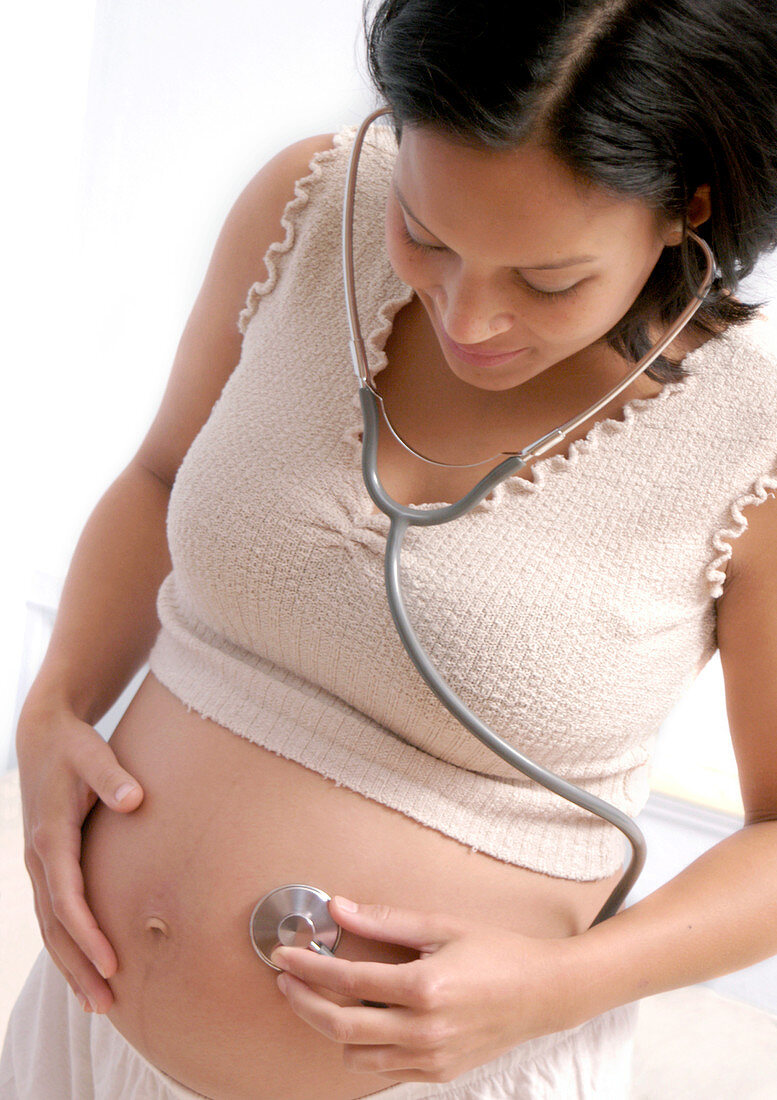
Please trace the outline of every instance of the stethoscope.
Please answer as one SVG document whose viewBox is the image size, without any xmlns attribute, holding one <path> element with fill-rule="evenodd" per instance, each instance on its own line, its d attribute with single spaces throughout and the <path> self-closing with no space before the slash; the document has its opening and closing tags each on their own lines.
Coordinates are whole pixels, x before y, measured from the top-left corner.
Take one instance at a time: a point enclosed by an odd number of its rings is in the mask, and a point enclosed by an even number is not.
<svg viewBox="0 0 777 1100">
<path fill-rule="evenodd" d="M 356 305 L 353 247 L 353 221 L 358 159 L 366 133 L 373 120 L 392 111 L 381 107 L 363 121 L 354 139 L 346 175 L 342 228 L 343 270 L 352 362 L 360 385 L 359 394 L 364 423 L 362 461 L 364 484 L 372 500 L 391 520 L 386 548 L 384 578 L 390 611 L 399 636 L 415 667 L 436 696 L 473 735 L 514 768 L 552 792 L 611 823 L 625 835 L 633 848 L 630 863 L 590 927 L 614 915 L 640 875 L 647 855 L 643 833 L 631 818 L 614 806 L 563 779 L 520 754 L 479 719 L 447 685 L 421 645 L 407 617 L 401 589 L 400 554 L 407 526 L 430 526 L 446 523 L 467 513 L 497 485 L 565 438 L 568 433 L 595 414 L 650 366 L 685 327 L 703 303 L 719 271 L 713 254 L 706 242 L 689 229 L 687 234 L 703 249 L 708 265 L 698 292 L 666 334 L 621 381 L 586 410 L 517 452 L 502 452 L 474 463 L 460 464 L 438 462 L 420 453 L 403 440 L 389 420 L 381 395 L 376 390 L 368 366 Z M 342 931 L 328 912 L 329 895 L 315 887 L 295 884 L 273 889 L 254 906 L 250 921 L 251 942 L 259 955 L 272 969 L 279 970 L 268 957 L 278 944 L 305 946 L 322 954 L 334 954 Z M 461 468 L 475 466 L 507 456 L 458 501 L 433 509 L 419 509 L 396 502 L 386 492 L 377 473 L 379 411 L 396 440 L 414 456 L 436 465 Z"/>
</svg>

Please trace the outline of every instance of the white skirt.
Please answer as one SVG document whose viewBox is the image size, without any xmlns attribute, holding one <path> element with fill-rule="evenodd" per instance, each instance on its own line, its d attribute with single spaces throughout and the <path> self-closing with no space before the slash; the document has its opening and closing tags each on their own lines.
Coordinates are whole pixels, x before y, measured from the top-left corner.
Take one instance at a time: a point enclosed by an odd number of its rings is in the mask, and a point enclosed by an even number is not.
<svg viewBox="0 0 777 1100">
<path fill-rule="evenodd" d="M 46 949 L 40 953 L 11 1013 L 0 1063 L 0 1100 L 220 1100 L 203 1097 L 156 1068 L 126 1041 L 104 1014 L 84 1013 Z M 381 1100 L 565 1100 L 629 1100 L 638 1002 L 599 1015 L 576 1028 L 525 1042 L 497 1058 L 446 1083 L 400 1082 L 370 1095 Z M 281 1100 L 275 1097 L 256 1100 Z"/>
</svg>

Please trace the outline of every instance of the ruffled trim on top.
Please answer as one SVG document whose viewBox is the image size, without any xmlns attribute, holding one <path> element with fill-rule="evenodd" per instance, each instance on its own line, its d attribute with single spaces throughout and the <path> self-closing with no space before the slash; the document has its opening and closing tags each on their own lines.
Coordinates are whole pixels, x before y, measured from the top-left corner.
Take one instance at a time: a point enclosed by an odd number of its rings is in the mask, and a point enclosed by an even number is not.
<svg viewBox="0 0 777 1100">
<path fill-rule="evenodd" d="M 532 475 L 531 479 L 516 477 L 507 480 L 519 492 L 536 492 L 541 490 L 549 474 L 568 471 L 576 466 L 582 456 L 597 450 L 601 444 L 606 442 L 607 437 L 621 433 L 630 434 L 643 412 L 665 401 L 674 394 L 685 390 L 695 375 L 691 374 L 685 379 L 671 383 L 665 383 L 660 391 L 652 397 L 630 399 L 620 410 L 621 418 L 606 417 L 595 421 L 585 436 L 578 440 L 571 441 L 565 454 L 559 454 L 530 461 L 528 468 Z"/>
<path fill-rule="evenodd" d="M 725 566 L 732 557 L 733 549 L 729 541 L 739 537 L 748 526 L 748 521 L 741 510 L 751 504 L 756 506 L 765 501 L 768 495 L 777 495 L 777 464 L 772 472 L 760 475 L 748 491 L 734 500 L 730 506 L 730 514 L 733 525 L 719 530 L 713 537 L 712 542 L 714 548 L 721 553 L 709 564 L 705 571 L 705 576 L 711 586 L 710 595 L 714 600 L 723 595 L 723 585 L 726 577 Z"/>
<path fill-rule="evenodd" d="M 404 288 L 399 295 L 384 301 L 379 310 L 373 327 L 364 341 L 365 352 L 369 369 L 373 378 L 389 364 L 385 346 L 392 331 L 395 317 L 399 310 L 410 301 L 414 294 L 413 287 L 395 281 Z M 361 454 L 363 425 L 358 385 L 352 396 L 351 405 L 356 414 L 355 421 L 345 429 L 341 438 L 353 451 L 360 464 Z"/>
<path fill-rule="evenodd" d="M 502 505 L 507 495 L 539 492 L 550 475 L 570 470 L 577 465 L 583 455 L 596 451 L 608 438 L 621 433 L 630 433 L 642 415 L 650 408 L 687 389 L 699 374 L 691 370 L 685 379 L 665 384 L 657 394 L 650 397 L 630 399 L 620 410 L 621 419 L 610 417 L 596 420 L 583 438 L 571 441 L 566 453 L 535 459 L 527 465 L 532 478 L 513 475 L 498 483 L 489 495 L 472 508 L 469 513 L 491 513 Z M 413 291 L 408 285 L 400 296 L 390 298 L 380 308 L 376 323 L 365 342 L 366 354 L 374 378 L 387 365 L 388 358 L 384 348 L 392 329 L 395 315 L 412 297 Z M 342 440 L 351 448 L 356 465 L 361 465 L 363 422 L 358 387 L 351 401 L 354 412 L 354 423 L 343 432 Z M 359 518 L 362 524 L 382 526 L 390 520 L 381 512 L 372 512 L 372 500 L 365 491 L 366 504 L 364 514 Z M 429 510 L 453 503 L 448 501 L 418 504 L 413 507 Z M 687 367 L 702 349 L 697 349 L 684 357 L 683 366 Z"/>
<path fill-rule="evenodd" d="M 346 124 L 334 135 L 333 144 L 329 149 L 315 152 L 309 163 L 309 174 L 296 181 L 294 187 L 295 197 L 288 201 L 281 217 L 281 226 L 286 230 L 284 240 L 270 244 L 263 260 L 269 273 L 266 280 L 254 283 L 249 289 L 245 306 L 239 315 L 237 327 L 244 336 L 248 325 L 256 312 L 261 298 L 270 294 L 276 285 L 280 272 L 277 257 L 289 252 L 294 244 L 296 233 L 296 224 L 299 213 L 309 202 L 311 187 L 323 176 L 323 166 L 335 159 L 340 148 L 354 140 L 358 127 Z"/>
</svg>

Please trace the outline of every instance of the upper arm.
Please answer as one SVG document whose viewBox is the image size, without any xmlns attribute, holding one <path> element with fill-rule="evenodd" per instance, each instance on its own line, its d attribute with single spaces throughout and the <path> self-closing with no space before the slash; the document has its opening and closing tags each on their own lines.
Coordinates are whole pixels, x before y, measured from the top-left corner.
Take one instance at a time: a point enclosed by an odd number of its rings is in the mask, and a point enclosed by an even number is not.
<svg viewBox="0 0 777 1100">
<path fill-rule="evenodd" d="M 334 134 L 324 134 L 304 139 L 283 149 L 252 178 L 235 201 L 220 232 L 201 287 L 181 337 L 161 405 L 133 460 L 145 467 L 171 487 L 183 458 L 209 414 L 240 357 L 242 337 L 236 325 L 251 284 L 270 275 L 262 261 L 272 243 L 284 237 L 281 218 L 287 202 L 294 197 L 294 182 L 307 174 L 313 154 L 333 147 Z"/>
<path fill-rule="evenodd" d="M 717 634 L 725 685 L 727 715 L 738 769 L 746 824 L 761 820 L 777 818 L 777 497 L 771 491 L 763 501 L 744 510 L 749 524 L 737 540 L 734 559 L 735 567 L 717 604 Z"/>
</svg>

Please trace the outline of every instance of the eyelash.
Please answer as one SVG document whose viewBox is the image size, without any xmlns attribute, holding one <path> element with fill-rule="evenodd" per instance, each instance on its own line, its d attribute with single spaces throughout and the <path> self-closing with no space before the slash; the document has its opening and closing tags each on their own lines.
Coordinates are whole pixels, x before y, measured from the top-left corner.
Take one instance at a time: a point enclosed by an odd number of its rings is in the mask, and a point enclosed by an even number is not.
<svg viewBox="0 0 777 1100">
<path fill-rule="evenodd" d="M 548 300 L 570 297 L 578 291 L 580 283 L 575 284 L 571 287 L 561 291 L 542 291 L 532 286 L 524 281 L 524 285 L 529 292 L 538 297 Z M 403 236 L 408 244 L 425 253 L 440 251 L 446 251 L 445 247 L 425 244 L 412 237 L 404 223 L 402 223 Z"/>
</svg>

